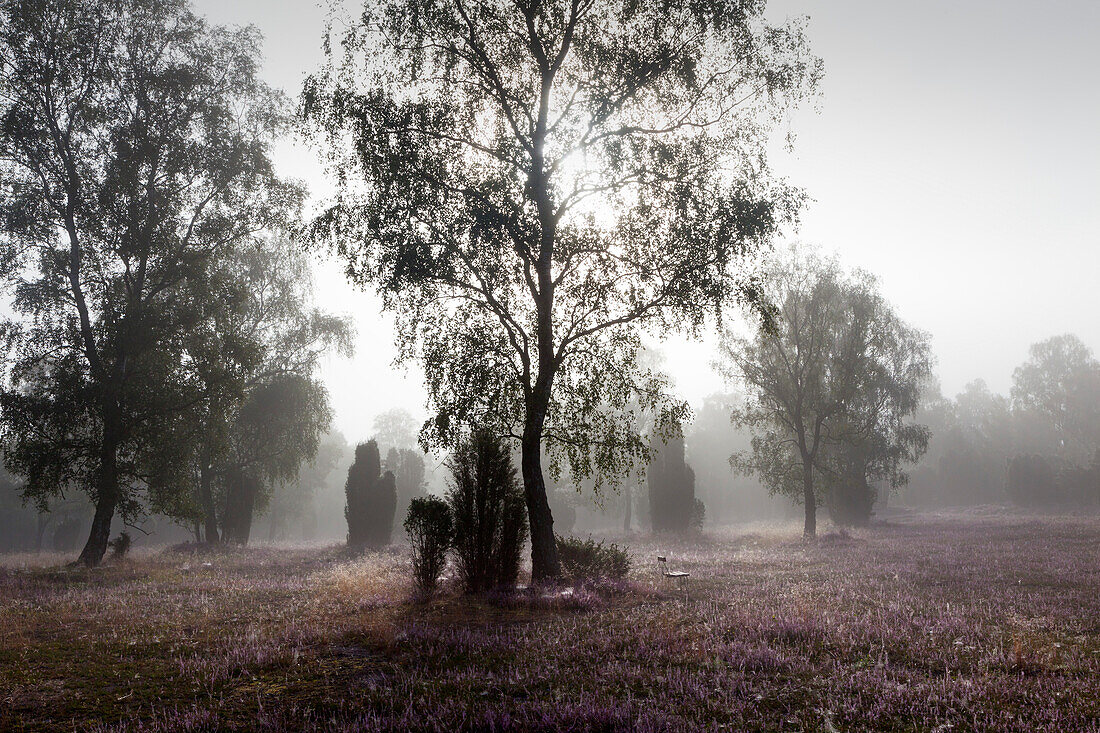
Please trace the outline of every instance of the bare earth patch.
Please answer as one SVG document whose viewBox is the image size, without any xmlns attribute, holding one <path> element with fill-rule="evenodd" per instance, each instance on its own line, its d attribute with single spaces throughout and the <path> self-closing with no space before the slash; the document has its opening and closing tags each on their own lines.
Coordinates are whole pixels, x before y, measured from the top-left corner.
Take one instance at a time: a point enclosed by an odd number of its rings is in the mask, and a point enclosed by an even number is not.
<svg viewBox="0 0 1100 733">
<path fill-rule="evenodd" d="M 686 730 L 917 730 L 1100 731 L 1100 519 L 937 515 L 802 543 L 793 527 L 752 527 L 707 534 L 693 542 L 629 541 L 637 566 L 629 583 L 555 593 L 465 598 L 450 590 L 426 605 L 412 600 L 407 557 L 398 549 L 354 559 L 337 548 L 264 548 L 208 554 L 155 552 L 93 570 L 74 570 L 25 557 L 0 559 L 0 730 Z M 683 591 L 657 577 L 652 560 L 667 552 L 673 565 L 692 574 Z"/>
</svg>

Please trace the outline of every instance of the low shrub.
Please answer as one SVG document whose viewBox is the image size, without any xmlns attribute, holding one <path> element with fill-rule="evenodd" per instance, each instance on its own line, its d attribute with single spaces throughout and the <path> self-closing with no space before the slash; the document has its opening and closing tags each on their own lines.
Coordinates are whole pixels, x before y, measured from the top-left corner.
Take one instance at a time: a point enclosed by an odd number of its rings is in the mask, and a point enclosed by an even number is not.
<svg viewBox="0 0 1100 733">
<path fill-rule="evenodd" d="M 454 535 L 454 519 L 450 506 L 444 501 L 435 497 L 416 497 L 411 500 L 406 518 L 403 524 L 412 548 L 412 560 L 414 580 L 418 589 L 426 594 L 434 591 L 440 575 L 446 563 L 447 554 L 453 543 Z"/>
<path fill-rule="evenodd" d="M 704 524 L 706 512 L 704 502 L 700 499 L 696 498 L 694 501 L 690 525 L 694 529 L 701 530 Z"/>
<path fill-rule="evenodd" d="M 606 545 L 602 542 L 597 542 L 590 538 L 586 540 L 570 537 L 556 536 L 559 559 L 565 572 L 575 580 L 590 579 L 605 579 L 618 580 L 626 577 L 631 567 L 631 560 L 626 548 L 613 543 Z"/>
<path fill-rule="evenodd" d="M 114 539 L 108 542 L 108 545 L 112 551 L 113 557 L 121 559 L 126 556 L 130 549 L 132 544 L 132 539 L 128 532 L 123 531 Z"/>
</svg>

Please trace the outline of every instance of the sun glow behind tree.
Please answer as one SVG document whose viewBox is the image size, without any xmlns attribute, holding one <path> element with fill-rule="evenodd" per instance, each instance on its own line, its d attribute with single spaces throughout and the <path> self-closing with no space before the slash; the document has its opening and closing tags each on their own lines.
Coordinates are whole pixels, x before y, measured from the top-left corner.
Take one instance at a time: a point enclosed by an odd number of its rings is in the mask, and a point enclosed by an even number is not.
<svg viewBox="0 0 1100 733">
<path fill-rule="evenodd" d="M 559 573 L 541 463 L 543 442 L 577 477 L 596 476 L 597 489 L 649 455 L 648 441 L 634 431 L 629 405 L 658 410 L 666 427 L 682 417 L 687 406 L 671 397 L 664 377 L 636 366 L 642 333 L 699 333 L 732 302 L 757 303 L 758 288 L 741 267 L 800 206 L 801 194 L 770 174 L 765 154 L 771 126 L 814 88 L 821 65 L 807 50 L 800 23 L 770 26 L 762 18 L 763 3 L 721 2 L 684 6 L 586 0 L 534 3 L 409 1 L 404 3 L 367 3 L 358 22 L 325 42 L 330 64 L 306 82 L 301 112 L 342 187 L 329 208 L 314 222 L 313 235 L 334 245 L 354 282 L 377 289 L 396 316 L 401 356 L 421 360 L 435 417 L 422 436 L 430 445 L 453 446 L 471 425 L 483 425 L 520 443 L 536 579 Z"/>
</svg>

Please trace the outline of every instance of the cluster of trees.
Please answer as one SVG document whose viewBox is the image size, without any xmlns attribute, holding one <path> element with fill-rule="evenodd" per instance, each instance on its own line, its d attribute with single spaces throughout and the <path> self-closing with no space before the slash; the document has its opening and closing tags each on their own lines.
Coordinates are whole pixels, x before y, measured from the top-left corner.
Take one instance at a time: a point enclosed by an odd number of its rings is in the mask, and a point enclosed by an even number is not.
<svg viewBox="0 0 1100 733">
<path fill-rule="evenodd" d="M 518 445 L 536 579 L 560 574 L 543 465 L 544 448 L 599 488 L 650 457 L 650 441 L 635 429 L 633 406 L 658 413 L 660 426 L 673 426 L 687 408 L 669 394 L 666 380 L 636 362 L 642 330 L 698 332 L 732 302 L 759 304 L 758 289 L 741 265 L 798 209 L 802 196 L 769 173 L 764 156 L 770 128 L 816 87 L 821 65 L 807 50 L 800 23 L 770 25 L 762 5 L 723 0 L 702 5 L 614 3 L 576 0 L 530 3 L 407 0 L 367 7 L 341 37 L 323 42 L 331 62 L 305 85 L 299 117 L 339 174 L 337 202 L 313 223 L 313 238 L 334 243 L 354 281 L 375 286 L 398 318 L 401 353 L 422 356 L 434 415 L 421 434 L 429 446 L 452 450 L 471 425 L 486 425 Z M 342 323 L 310 317 L 283 339 L 284 320 L 254 331 L 255 319 L 268 318 L 267 300 L 249 301 L 265 280 L 243 284 L 299 214 L 303 190 L 273 174 L 268 147 L 288 122 L 283 97 L 258 80 L 256 31 L 208 26 L 181 0 L 12 0 L 2 5 L 3 244 L 0 255 L 19 316 L 5 325 L 4 458 L 34 502 L 84 489 L 96 507 L 84 562 L 102 558 L 116 513 L 130 519 L 148 506 L 194 522 L 203 539 L 245 541 L 252 516 L 316 448 L 328 413 L 311 369 L 314 355 L 344 339 Z"/>
<path fill-rule="evenodd" d="M 730 415 L 744 402 L 744 395 L 734 392 L 709 395 L 694 412 L 693 419 L 685 434 L 685 451 L 696 476 L 696 496 L 705 503 L 708 524 L 762 520 L 787 519 L 797 515 L 797 509 L 787 497 L 770 493 L 756 477 L 732 471 L 729 459 L 731 454 L 750 450 L 752 434 L 749 429 L 731 424 Z"/>
<path fill-rule="evenodd" d="M 305 83 L 296 121 L 282 95 L 259 81 L 257 32 L 211 26 L 191 12 L 185 0 L 10 0 L 0 10 L 3 241 L 0 256 L 16 312 L 0 332 L 5 358 L 0 417 L 5 462 L 40 509 L 73 492 L 87 492 L 95 512 L 82 560 L 93 565 L 104 555 L 114 517 L 157 511 L 187 523 L 203 541 L 247 542 L 255 513 L 272 506 L 271 534 L 305 509 L 299 488 L 325 482 L 304 467 L 317 454 L 331 418 L 326 393 L 314 374 L 321 354 L 348 344 L 348 324 L 311 308 L 304 259 L 281 234 L 297 228 L 305 191 L 274 174 L 269 146 L 293 121 L 306 130 L 337 174 L 337 197 L 307 228 L 306 239 L 334 247 L 354 283 L 375 288 L 397 318 L 400 355 L 422 361 L 433 415 L 418 431 L 425 448 L 454 452 L 475 424 L 503 437 L 518 451 L 535 580 L 560 575 L 553 519 L 573 510 L 543 473 L 546 461 L 595 494 L 650 463 L 650 522 L 657 529 L 682 529 L 703 517 L 684 446 L 706 435 L 681 432 L 688 411 L 659 370 L 640 356 L 643 333 L 701 333 L 732 304 L 748 306 L 765 324 L 755 337 L 725 339 L 726 363 L 748 391 L 734 418 L 754 435 L 734 464 L 806 506 L 806 532 L 813 535 L 818 500 L 841 522 L 866 522 L 877 483 L 904 484 L 903 466 L 926 450 L 928 430 L 911 421 L 931 364 L 925 338 L 895 317 L 871 278 L 810 255 L 792 255 L 755 274 L 749 265 L 801 206 L 803 195 L 770 173 L 765 155 L 772 126 L 815 90 L 821 71 L 798 22 L 768 24 L 763 3 L 647 4 L 567 0 L 532 3 L 407 0 L 366 6 L 358 21 L 323 41 L 328 63 Z M 425 470 L 408 416 L 394 413 L 377 427 L 386 455 L 368 444 L 346 489 L 349 524 L 368 495 L 386 498 L 389 531 L 423 489 Z M 384 540 L 361 526 L 353 544 Z"/>
<path fill-rule="evenodd" d="M 348 526 L 348 545 L 354 549 L 379 548 L 389 544 L 394 526 L 403 526 L 410 505 L 416 499 L 426 496 L 426 468 L 423 451 L 417 448 L 417 422 L 407 411 L 401 408 L 392 408 L 377 415 L 373 424 L 375 437 L 357 446 L 353 464 L 349 469 L 345 486 L 345 516 Z M 386 456 L 382 461 L 379 444 L 389 445 Z"/>
<path fill-rule="evenodd" d="M 394 473 L 387 469 L 383 474 L 377 441 L 371 440 L 356 447 L 354 464 L 349 468 L 346 486 L 346 516 L 348 527 L 347 545 L 352 549 L 379 548 L 390 544 L 397 503 L 397 491 Z"/>
<path fill-rule="evenodd" d="M 1010 396 L 995 394 L 981 380 L 970 383 L 953 399 L 944 398 L 937 387 L 929 392 L 918 417 L 932 428 L 933 436 L 926 459 L 914 471 L 903 498 L 913 505 L 970 505 L 1010 501 L 1025 506 L 1052 508 L 1095 506 L 1100 502 L 1100 364 L 1078 337 L 1068 334 L 1049 338 L 1030 347 L 1028 359 L 1014 371 Z"/>
<path fill-rule="evenodd" d="M 294 226 L 305 193 L 300 186 L 276 176 L 270 157 L 271 144 L 290 120 L 285 98 L 258 79 L 259 39 L 254 30 L 213 27 L 192 13 L 184 1 L 13 0 L 0 5 L 0 267 L 15 313 L 0 326 L 4 373 L 0 389 L 0 433 L 6 466 L 22 481 L 22 495 L 42 510 L 71 493 L 85 492 L 94 506 L 91 531 L 79 559 L 93 566 L 103 558 L 116 514 L 128 522 L 150 509 L 178 518 L 207 541 L 247 542 L 254 512 L 314 454 L 331 418 L 325 391 L 314 375 L 320 354 L 349 344 L 347 323 L 311 308 L 305 259 L 280 234 Z"/>
</svg>

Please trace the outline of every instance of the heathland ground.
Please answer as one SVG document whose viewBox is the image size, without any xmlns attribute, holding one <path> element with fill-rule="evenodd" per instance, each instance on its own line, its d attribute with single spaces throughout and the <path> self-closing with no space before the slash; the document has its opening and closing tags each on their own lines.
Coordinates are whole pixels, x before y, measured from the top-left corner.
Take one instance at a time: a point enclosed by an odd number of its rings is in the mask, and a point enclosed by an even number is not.
<svg viewBox="0 0 1100 733">
<path fill-rule="evenodd" d="M 59 556 L 0 557 L 0 730 L 455 730 L 981 730 L 1100 731 L 1100 517 L 1037 517 L 981 512 L 893 516 L 869 529 L 802 542 L 798 526 L 747 525 L 705 532 L 690 541 L 626 538 L 635 565 L 629 581 L 547 592 L 465 597 L 449 586 L 428 603 L 412 597 L 405 548 L 353 558 L 336 547 L 260 547 L 228 552 L 148 550 L 93 570 L 66 567 Z M 692 575 L 683 588 L 664 582 L 653 568 L 658 552 Z"/>
</svg>

